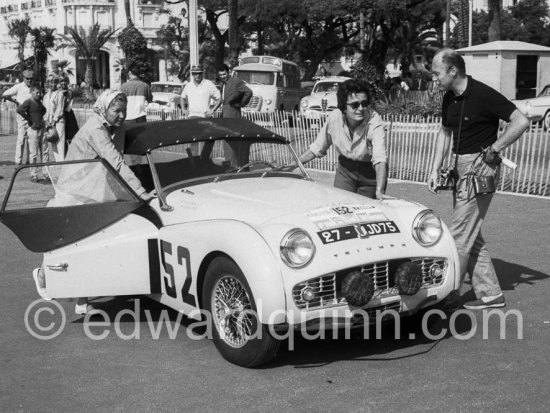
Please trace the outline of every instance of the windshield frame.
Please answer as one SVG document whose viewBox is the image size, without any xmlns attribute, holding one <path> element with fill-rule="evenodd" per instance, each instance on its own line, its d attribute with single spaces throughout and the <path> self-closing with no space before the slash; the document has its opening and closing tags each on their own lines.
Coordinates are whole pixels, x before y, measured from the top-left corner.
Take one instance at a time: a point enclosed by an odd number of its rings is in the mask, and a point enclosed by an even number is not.
<svg viewBox="0 0 550 413">
<path fill-rule="evenodd" d="M 232 139 L 219 138 L 206 141 L 204 140 L 193 142 L 193 144 L 202 143 L 202 148 L 200 154 L 194 156 L 194 158 L 201 159 L 210 159 L 213 154 L 213 149 L 216 142 L 239 141 L 243 141 L 250 142 L 250 146 L 256 143 L 274 144 L 283 146 L 288 149 L 291 156 L 291 162 L 280 166 L 281 167 L 293 165 L 297 167 L 290 170 L 273 169 L 269 170 L 264 169 L 244 171 L 238 167 L 228 166 L 230 169 L 207 175 L 203 175 L 180 180 L 163 186 L 161 178 L 159 174 L 159 166 L 164 163 L 156 159 L 153 153 L 160 151 L 168 147 L 174 147 L 178 146 L 177 144 L 155 149 L 146 154 L 147 162 L 151 171 L 152 180 L 158 196 L 161 210 L 166 211 L 172 211 L 173 207 L 167 203 L 167 196 L 174 191 L 206 183 L 219 182 L 236 179 L 280 177 L 313 181 L 302 163 L 300 162 L 299 157 L 295 150 L 289 142 L 281 142 L 280 140 L 248 138 Z"/>
</svg>

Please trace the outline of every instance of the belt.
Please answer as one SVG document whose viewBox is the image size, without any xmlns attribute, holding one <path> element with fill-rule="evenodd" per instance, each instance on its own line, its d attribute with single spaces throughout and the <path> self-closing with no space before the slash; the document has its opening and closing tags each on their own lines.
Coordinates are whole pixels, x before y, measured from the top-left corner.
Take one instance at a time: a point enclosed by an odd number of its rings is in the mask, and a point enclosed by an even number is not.
<svg viewBox="0 0 550 413">
<path fill-rule="evenodd" d="M 341 165 L 348 169 L 362 168 L 367 167 L 372 167 L 372 162 L 370 161 L 359 161 L 350 159 L 342 155 L 339 155 L 338 160 Z"/>
</svg>

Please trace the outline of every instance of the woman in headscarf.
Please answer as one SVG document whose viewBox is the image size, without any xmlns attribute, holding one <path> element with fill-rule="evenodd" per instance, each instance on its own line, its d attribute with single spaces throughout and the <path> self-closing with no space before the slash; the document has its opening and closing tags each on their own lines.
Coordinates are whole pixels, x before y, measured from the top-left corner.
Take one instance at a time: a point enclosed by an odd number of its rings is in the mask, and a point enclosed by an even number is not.
<svg viewBox="0 0 550 413">
<path fill-rule="evenodd" d="M 155 197 L 154 191 L 147 193 L 139 180 L 124 162 L 122 154 L 124 147 L 124 129 L 123 125 L 126 115 L 127 97 L 120 91 L 105 90 L 98 98 L 93 107 L 94 112 L 84 125 L 74 137 L 69 147 L 65 160 L 87 160 L 101 158 L 105 159 L 143 200 L 147 201 Z M 47 206 L 64 206 L 87 203 L 115 201 L 117 197 L 116 191 L 111 187 L 107 171 L 100 163 L 80 163 L 63 165 L 59 178 L 54 186 L 56 193 L 55 197 Z M 42 298 L 47 299 L 44 271 L 38 267 L 33 273 L 38 293 Z M 78 298 L 75 310 L 78 314 L 85 314 L 87 310 L 87 298 Z"/>
</svg>

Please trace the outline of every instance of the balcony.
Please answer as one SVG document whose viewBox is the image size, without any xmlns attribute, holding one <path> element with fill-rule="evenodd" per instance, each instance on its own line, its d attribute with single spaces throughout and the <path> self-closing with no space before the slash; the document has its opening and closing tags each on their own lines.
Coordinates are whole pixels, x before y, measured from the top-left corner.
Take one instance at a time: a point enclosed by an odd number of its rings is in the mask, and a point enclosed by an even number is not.
<svg viewBox="0 0 550 413">
<path fill-rule="evenodd" d="M 63 5 L 103 5 L 110 4 L 114 6 L 115 0 L 62 0 Z"/>
</svg>

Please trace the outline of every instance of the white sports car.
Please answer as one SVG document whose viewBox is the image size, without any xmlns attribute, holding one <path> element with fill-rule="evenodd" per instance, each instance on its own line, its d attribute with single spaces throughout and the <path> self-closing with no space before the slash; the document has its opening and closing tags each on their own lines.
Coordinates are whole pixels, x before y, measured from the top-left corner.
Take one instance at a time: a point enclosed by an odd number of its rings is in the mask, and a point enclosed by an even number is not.
<svg viewBox="0 0 550 413">
<path fill-rule="evenodd" d="M 129 295 L 146 295 L 197 320 L 206 315 L 216 347 L 228 361 L 248 367 L 264 364 L 277 354 L 280 332 L 304 329 L 339 328 L 365 324 L 357 316 L 360 309 L 368 316 L 387 309 L 406 316 L 437 303 L 459 286 L 457 251 L 448 229 L 433 212 L 419 204 L 391 198 L 378 201 L 312 181 L 287 139 L 244 119 L 192 119 L 133 125 L 128 129 L 125 153 L 134 157 L 134 171 L 147 189 L 157 188 L 158 198 L 148 203 L 142 201 L 104 159 L 49 164 L 48 169 L 54 185 L 34 185 L 45 192 L 34 197 L 35 205 L 22 205 L 17 195 L 17 175 L 27 177 L 27 171 L 17 171 L 0 211 L 0 220 L 11 229 L 30 251 L 43 252 L 47 292 L 51 298 Z"/>
</svg>

